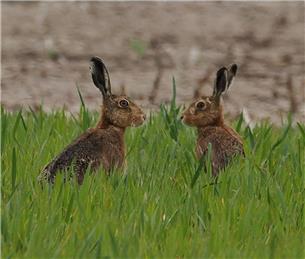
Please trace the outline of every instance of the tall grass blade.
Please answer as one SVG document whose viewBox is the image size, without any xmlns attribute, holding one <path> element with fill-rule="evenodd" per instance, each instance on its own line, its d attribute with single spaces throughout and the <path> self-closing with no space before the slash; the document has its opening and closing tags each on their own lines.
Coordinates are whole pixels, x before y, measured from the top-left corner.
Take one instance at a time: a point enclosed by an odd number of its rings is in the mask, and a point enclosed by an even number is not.
<svg viewBox="0 0 305 259">
<path fill-rule="evenodd" d="M 85 107 L 85 102 L 84 101 L 81 93 L 78 84 L 76 88 L 77 88 L 78 95 L 80 99 L 81 103 L 81 106 L 85 108 L 86 106 Z"/>
<path fill-rule="evenodd" d="M 14 139 L 16 139 L 16 132 L 19 126 L 19 123 L 21 119 L 21 110 L 19 110 L 19 111 L 16 118 L 15 123 L 13 127 L 13 133 L 12 131 Z"/>
<path fill-rule="evenodd" d="M 109 235 L 111 248 L 114 256 L 117 257 L 119 253 L 118 252 L 118 246 L 115 238 L 109 226 L 108 231 L 108 233 Z"/>
<path fill-rule="evenodd" d="M 12 158 L 11 162 L 12 160 L 11 171 L 11 186 L 12 192 L 14 191 L 16 186 L 16 182 L 17 168 L 16 153 L 15 146 L 12 151 Z"/>
<path fill-rule="evenodd" d="M 298 127 L 301 133 L 303 140 L 304 142 L 305 140 L 305 126 L 303 125 L 302 127 L 301 123 L 297 122 Z"/>
<path fill-rule="evenodd" d="M 269 157 L 270 157 L 272 153 L 286 138 L 288 134 L 291 127 L 291 123 L 290 122 L 286 128 L 285 127 L 284 133 L 280 137 L 272 146 L 270 150 Z"/>
<path fill-rule="evenodd" d="M 250 127 L 247 127 L 246 130 L 247 138 L 249 138 L 250 146 L 251 150 L 254 150 L 255 146 L 256 143 L 255 138 L 252 131 Z"/>
<path fill-rule="evenodd" d="M 31 106 L 29 106 L 29 109 L 33 117 L 35 122 L 38 123 L 38 119 L 36 114 L 34 110 L 33 110 Z"/>
<path fill-rule="evenodd" d="M 6 135 L 8 124 L 7 116 L 5 115 L 3 110 L 1 106 L 1 121 L 0 119 L 1 127 L 1 151 L 5 150 L 4 149 L 6 139 Z"/>
<path fill-rule="evenodd" d="M 190 187 L 193 188 L 195 185 L 198 179 L 201 172 L 205 165 L 205 170 L 206 172 L 210 171 L 207 166 L 208 165 L 212 163 L 210 161 L 211 157 L 211 153 L 212 147 L 211 143 L 209 143 L 208 148 L 208 150 L 207 154 L 203 155 L 202 156 L 199 161 L 199 164 L 192 179 Z"/>
<path fill-rule="evenodd" d="M 173 89 L 171 102 L 169 110 L 163 105 L 161 103 L 160 108 L 160 110 L 165 123 L 167 128 L 169 131 L 170 137 L 176 142 L 178 141 L 179 129 L 179 127 L 181 123 L 178 118 L 180 116 L 178 116 L 180 112 L 180 108 L 177 108 L 176 103 L 176 85 L 174 77 L 172 82 L 173 86 Z"/>
<path fill-rule="evenodd" d="M 238 120 L 235 130 L 239 133 L 240 132 L 243 121 L 243 113 L 241 113 Z"/>
<path fill-rule="evenodd" d="M 67 223 L 71 220 L 72 214 L 71 214 L 73 206 L 74 198 L 74 193 L 73 193 L 70 199 L 66 213 L 65 220 L 66 224 Z"/>
<path fill-rule="evenodd" d="M 170 110 L 171 108 L 171 114 L 174 114 L 176 111 L 176 84 L 174 76 L 172 79 L 172 96 Z"/>
</svg>

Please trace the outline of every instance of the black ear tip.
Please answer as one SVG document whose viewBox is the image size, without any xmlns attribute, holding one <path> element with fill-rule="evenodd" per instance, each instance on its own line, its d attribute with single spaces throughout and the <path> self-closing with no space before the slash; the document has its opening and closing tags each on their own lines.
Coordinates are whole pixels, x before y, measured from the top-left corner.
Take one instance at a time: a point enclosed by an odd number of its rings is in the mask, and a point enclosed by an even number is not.
<svg viewBox="0 0 305 259">
<path fill-rule="evenodd" d="M 223 73 L 226 69 L 226 67 L 221 67 L 217 72 L 217 74 Z"/>
<path fill-rule="evenodd" d="M 237 64 L 232 64 L 231 68 L 230 69 L 231 73 L 232 72 L 235 76 L 238 68 Z"/>
<path fill-rule="evenodd" d="M 227 69 L 226 67 L 224 67 L 220 68 L 217 72 L 217 77 L 219 77 L 223 75 Z"/>
<path fill-rule="evenodd" d="M 99 71 L 106 70 L 106 67 L 102 59 L 97 56 L 93 56 L 92 58 L 91 56 L 90 63 L 90 69 L 92 73 L 96 73 L 96 71 Z"/>
<path fill-rule="evenodd" d="M 91 56 L 90 62 L 99 63 L 103 63 L 102 59 L 96 56 L 92 57 Z"/>
</svg>

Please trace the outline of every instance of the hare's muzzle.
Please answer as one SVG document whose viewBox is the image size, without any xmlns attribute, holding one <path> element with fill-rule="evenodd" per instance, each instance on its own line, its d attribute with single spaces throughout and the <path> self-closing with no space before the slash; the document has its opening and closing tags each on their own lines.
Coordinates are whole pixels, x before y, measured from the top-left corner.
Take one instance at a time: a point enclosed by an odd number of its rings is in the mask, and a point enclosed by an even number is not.
<svg viewBox="0 0 305 259">
<path fill-rule="evenodd" d="M 146 115 L 144 114 L 140 116 L 141 118 L 141 124 L 143 124 L 146 119 Z"/>
<path fill-rule="evenodd" d="M 187 125 L 188 125 L 192 124 L 190 122 L 190 117 L 188 113 L 187 112 L 186 110 L 185 113 L 184 111 L 180 117 L 181 122 Z"/>
<path fill-rule="evenodd" d="M 146 115 L 144 114 L 137 116 L 133 121 L 131 126 L 137 127 L 138 126 L 142 125 L 146 119 Z"/>
<path fill-rule="evenodd" d="M 181 122 L 185 123 L 185 120 L 187 117 L 186 111 L 185 111 L 181 114 L 180 118 Z"/>
</svg>

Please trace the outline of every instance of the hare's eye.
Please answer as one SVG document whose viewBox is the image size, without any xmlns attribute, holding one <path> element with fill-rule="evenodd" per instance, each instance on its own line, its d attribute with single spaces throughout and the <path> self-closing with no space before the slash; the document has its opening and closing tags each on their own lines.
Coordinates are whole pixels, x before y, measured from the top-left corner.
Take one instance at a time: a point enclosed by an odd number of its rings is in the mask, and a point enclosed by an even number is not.
<svg viewBox="0 0 305 259">
<path fill-rule="evenodd" d="M 200 101 L 196 103 L 196 108 L 200 110 L 203 110 L 205 107 L 206 106 L 204 102 L 202 101 Z"/>
<path fill-rule="evenodd" d="M 129 102 L 125 99 L 123 99 L 119 101 L 119 106 L 123 108 L 127 108 L 129 106 Z"/>
</svg>

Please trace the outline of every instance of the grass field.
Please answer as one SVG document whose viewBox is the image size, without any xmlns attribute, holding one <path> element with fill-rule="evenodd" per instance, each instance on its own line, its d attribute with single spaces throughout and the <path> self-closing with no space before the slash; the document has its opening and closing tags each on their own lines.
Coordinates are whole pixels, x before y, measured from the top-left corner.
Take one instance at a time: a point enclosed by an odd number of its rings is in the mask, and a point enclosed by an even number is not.
<svg viewBox="0 0 305 259">
<path fill-rule="evenodd" d="M 88 112 L 83 105 L 78 117 L 68 116 L 62 110 L 47 114 L 42 110 L 34 112 L 28 111 L 9 113 L 2 109 L 1 128 L 2 175 L 1 238 L 2 258 L 71 258 L 134 257 L 193 258 L 205 257 L 284 258 L 305 258 L 305 160 L 305 124 L 291 126 L 289 122 L 278 128 L 264 122 L 251 130 L 244 125 L 242 117 L 233 123 L 244 139 L 246 158 L 234 161 L 220 177 L 218 183 L 214 185 L 208 168 L 206 173 L 195 158 L 194 151 L 196 131 L 180 123 L 178 119 L 178 111 L 173 102 L 170 106 L 152 114 L 144 127 L 127 129 L 126 140 L 128 148 L 127 160 L 128 166 L 124 173 L 117 171 L 107 178 L 103 172 L 85 177 L 84 184 L 80 187 L 73 182 L 63 184 L 63 177 L 57 177 L 55 187 L 41 188 L 35 179 L 43 166 L 67 144 L 87 128 L 95 124 L 99 114 Z"/>
</svg>

